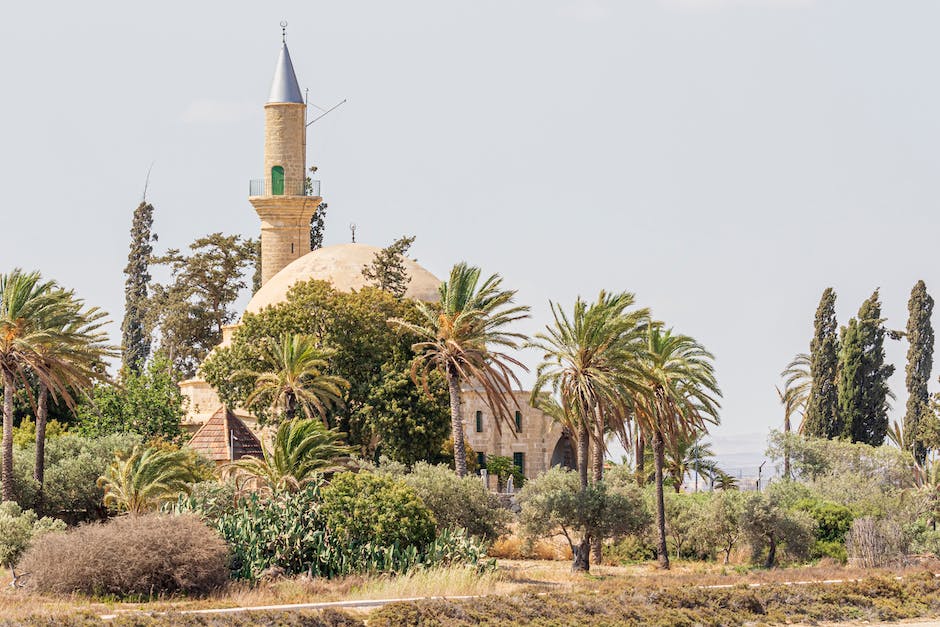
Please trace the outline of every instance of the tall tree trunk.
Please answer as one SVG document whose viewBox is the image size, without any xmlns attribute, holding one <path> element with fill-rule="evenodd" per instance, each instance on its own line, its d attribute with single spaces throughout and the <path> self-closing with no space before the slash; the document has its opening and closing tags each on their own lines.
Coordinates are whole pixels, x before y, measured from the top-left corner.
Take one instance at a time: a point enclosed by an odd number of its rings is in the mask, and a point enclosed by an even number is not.
<svg viewBox="0 0 940 627">
<path fill-rule="evenodd" d="M 2 469 L 0 473 L 2 477 L 2 495 L 0 495 L 0 501 L 12 501 L 14 497 L 13 490 L 13 409 L 14 381 L 12 373 L 3 369 L 3 390 L 4 402 L 3 406 Z"/>
<path fill-rule="evenodd" d="M 467 465 L 461 403 L 461 393 L 459 376 L 454 372 L 448 370 L 447 376 L 450 398 L 450 402 L 455 469 L 456 473 L 459 477 L 464 477 L 467 473 Z"/>
<path fill-rule="evenodd" d="M 600 416 L 595 411 L 595 443 L 592 470 L 592 480 L 597 483 L 603 480 L 604 461 L 604 431 Z M 591 555 L 594 564 L 601 564 L 603 559 L 602 550 L 602 539 L 597 536 L 592 536 L 591 545 Z"/>
<path fill-rule="evenodd" d="M 769 538 L 769 544 L 767 560 L 764 567 L 769 569 L 774 567 L 776 559 L 776 554 L 777 544 L 775 536 L 771 535 Z"/>
<path fill-rule="evenodd" d="M 46 431 L 48 412 L 48 398 L 49 394 L 48 389 L 44 384 L 40 383 L 37 406 L 36 421 L 36 446 L 35 455 L 34 478 L 38 485 L 37 502 L 42 508 L 44 476 L 44 450 L 46 435 Z"/>
<path fill-rule="evenodd" d="M 590 568 L 590 561 L 591 539 L 590 534 L 586 534 L 579 544 L 573 548 L 573 555 L 572 572 L 588 572 Z"/>
<path fill-rule="evenodd" d="M 582 491 L 588 488 L 588 472 L 590 444 L 590 434 L 586 425 L 582 423 L 578 427 L 578 461 L 577 463 Z"/>
<path fill-rule="evenodd" d="M 645 477 L 645 438 L 637 426 L 635 440 L 635 459 L 636 479 L 638 486 L 642 487 L 646 484 Z"/>
<path fill-rule="evenodd" d="M 664 464 L 664 439 L 660 430 L 656 430 L 653 435 L 654 460 L 655 474 L 656 519 L 658 536 L 658 560 L 661 567 L 666 570 L 670 567 L 666 537 L 665 525 L 663 468 Z"/>
<path fill-rule="evenodd" d="M 788 413 L 785 417 L 784 426 L 785 439 L 784 448 L 784 476 L 787 480 L 791 478 L 790 459 L 790 443 L 789 438 L 791 429 L 790 417 Z"/>
</svg>

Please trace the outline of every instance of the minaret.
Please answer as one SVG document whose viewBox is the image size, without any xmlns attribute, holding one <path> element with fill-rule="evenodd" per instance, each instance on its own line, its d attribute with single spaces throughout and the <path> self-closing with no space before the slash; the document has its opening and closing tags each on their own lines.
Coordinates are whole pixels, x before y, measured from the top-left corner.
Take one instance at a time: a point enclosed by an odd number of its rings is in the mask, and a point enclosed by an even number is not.
<svg viewBox="0 0 940 627">
<path fill-rule="evenodd" d="M 282 45 L 269 98 L 265 106 L 264 178 L 251 181 L 249 200 L 261 218 L 261 241 L 262 285 L 287 265 L 310 251 L 309 236 L 311 219 L 322 199 L 319 195 L 319 181 L 314 181 L 311 187 L 306 186 L 306 105 L 298 84 L 286 43 L 286 38 L 282 37 Z"/>
</svg>

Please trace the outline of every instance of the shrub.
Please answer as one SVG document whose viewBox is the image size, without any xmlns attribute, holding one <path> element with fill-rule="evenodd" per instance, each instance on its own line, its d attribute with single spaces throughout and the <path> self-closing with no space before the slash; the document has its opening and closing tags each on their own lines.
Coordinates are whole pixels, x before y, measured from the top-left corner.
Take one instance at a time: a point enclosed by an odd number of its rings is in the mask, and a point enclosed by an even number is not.
<svg viewBox="0 0 940 627">
<path fill-rule="evenodd" d="M 513 478 L 514 487 L 518 489 L 523 486 L 525 479 L 521 469 L 513 463 L 512 457 L 492 455 L 486 457 L 486 468 L 489 474 L 497 477 L 497 486 L 500 491 L 507 485 L 509 477 Z"/>
<path fill-rule="evenodd" d="M 402 572 L 418 566 L 432 566 L 457 563 L 483 566 L 484 548 L 480 542 L 467 536 L 462 530 L 442 532 L 437 539 L 420 546 L 365 542 L 354 544 L 346 541 L 344 535 L 334 533 L 327 526 L 321 512 L 320 484 L 313 484 L 297 493 L 282 493 L 266 500 L 253 496 L 233 513 L 223 515 L 215 524 L 233 550 L 232 568 L 234 578 L 258 579 L 265 570 L 276 568 L 289 575 L 305 573 L 311 576 L 336 576 L 359 572 Z"/>
<path fill-rule="evenodd" d="M 697 557 L 696 551 L 703 547 L 701 542 L 702 536 L 702 522 L 704 515 L 704 504 L 708 498 L 708 494 L 680 493 L 666 491 L 664 498 L 667 539 L 670 549 L 677 559 L 681 557 Z M 651 497 L 653 492 L 647 492 Z"/>
<path fill-rule="evenodd" d="M 191 486 L 189 494 L 180 494 L 176 503 L 164 507 L 164 511 L 170 511 L 177 514 L 189 512 L 198 514 L 208 521 L 216 521 L 224 515 L 234 513 L 238 506 L 239 500 L 234 483 L 230 481 L 207 480 L 196 483 Z"/>
<path fill-rule="evenodd" d="M 729 563 L 731 553 L 744 535 L 741 519 L 744 501 L 743 494 L 737 491 L 719 491 L 711 494 L 709 499 L 702 509 L 701 513 L 702 517 L 698 528 L 697 539 L 700 545 L 704 548 L 706 553 L 713 555 L 722 554 L 722 559 L 725 564 Z"/>
<path fill-rule="evenodd" d="M 0 564 L 11 568 L 31 543 L 47 532 L 65 530 L 65 525 L 62 521 L 46 517 L 39 519 L 32 510 L 22 510 L 16 502 L 7 501 L 0 504 Z"/>
<path fill-rule="evenodd" d="M 412 488 L 432 513 L 436 521 L 438 530 L 463 528 L 471 535 L 480 537 L 487 540 L 492 540 L 506 533 L 511 514 L 505 509 L 501 507 L 497 496 L 484 488 L 478 477 L 470 476 L 460 478 L 445 465 L 433 465 L 420 461 L 409 474 L 403 476 L 402 480 Z"/>
<path fill-rule="evenodd" d="M 142 516 L 124 516 L 101 525 L 84 525 L 64 533 L 47 534 L 38 539 L 26 552 L 21 561 L 22 568 L 31 574 L 26 587 L 43 593 L 131 596 L 149 596 L 166 593 L 204 594 L 223 585 L 228 577 L 228 549 L 218 534 L 193 515 L 154 514 Z"/>
<path fill-rule="evenodd" d="M 435 521 L 431 513 L 412 488 L 403 482 L 390 477 L 371 473 L 342 473 L 334 477 L 330 485 L 323 489 L 321 511 L 326 526 L 345 543 L 355 545 L 370 543 L 382 546 L 426 546 L 434 537 Z"/>
<path fill-rule="evenodd" d="M 36 448 L 32 445 L 14 450 L 14 489 L 17 501 L 24 506 L 39 510 L 43 513 L 63 520 L 70 524 L 106 518 L 109 512 L 103 504 L 103 490 L 96 485 L 97 479 L 106 469 L 117 452 L 130 451 L 141 439 L 135 435 L 113 435 L 97 438 L 69 434 L 47 440 L 45 450 L 46 463 L 43 502 L 37 504 L 38 486 L 33 478 Z"/>
<path fill-rule="evenodd" d="M 869 568 L 884 566 L 899 560 L 907 553 L 907 541 L 903 530 L 899 524 L 893 520 L 872 518 L 867 516 L 855 520 L 846 538 L 846 548 L 848 557 L 854 565 Z"/>
<path fill-rule="evenodd" d="M 808 513 L 814 520 L 816 524 L 815 541 L 811 550 L 811 557 L 816 558 L 830 557 L 845 563 L 847 556 L 845 546 L 845 538 L 852 525 L 854 516 L 851 510 L 846 506 L 813 498 L 804 498 L 796 502 L 795 509 Z"/>
</svg>

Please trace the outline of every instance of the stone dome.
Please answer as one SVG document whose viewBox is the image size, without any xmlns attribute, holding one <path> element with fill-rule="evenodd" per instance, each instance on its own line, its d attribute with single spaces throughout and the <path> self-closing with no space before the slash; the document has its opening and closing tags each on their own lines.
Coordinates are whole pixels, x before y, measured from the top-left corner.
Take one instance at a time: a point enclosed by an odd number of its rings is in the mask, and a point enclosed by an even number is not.
<svg viewBox="0 0 940 627">
<path fill-rule="evenodd" d="M 338 290 L 347 292 L 361 289 L 368 284 L 362 273 L 363 267 L 371 264 L 376 253 L 380 252 L 381 248 L 358 243 L 350 243 L 319 248 L 293 261 L 277 273 L 256 292 L 245 309 L 245 313 L 257 313 L 266 307 L 286 301 L 288 290 L 296 283 L 314 279 L 328 281 Z M 405 297 L 431 302 L 438 301 L 441 281 L 411 259 L 405 258 L 404 262 L 411 279 Z"/>
</svg>

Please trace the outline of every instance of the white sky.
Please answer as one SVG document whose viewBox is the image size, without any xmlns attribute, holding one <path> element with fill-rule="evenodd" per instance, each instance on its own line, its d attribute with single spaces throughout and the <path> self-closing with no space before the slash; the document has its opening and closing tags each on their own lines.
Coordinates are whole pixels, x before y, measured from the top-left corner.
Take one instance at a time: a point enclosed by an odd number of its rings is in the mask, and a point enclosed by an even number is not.
<svg viewBox="0 0 940 627">
<path fill-rule="evenodd" d="M 16 3 L 3 7 L 0 41 L 4 86 L 0 109 L 0 172 L 5 186 L 0 268 L 38 269 L 112 313 L 118 340 L 129 225 L 149 164 L 154 163 L 150 189 L 161 246 L 184 246 L 196 237 L 216 230 L 256 237 L 259 221 L 247 201 L 248 179 L 261 176 L 263 111 L 280 43 L 279 20 L 289 20 L 288 40 L 298 77 L 316 105 L 349 102 L 310 129 L 308 162 L 316 163 L 329 206 L 327 244 L 348 241 L 351 221 L 361 241 L 382 246 L 404 233 L 417 235 L 413 255 L 440 277 L 459 259 L 502 274 L 534 311 L 529 333 L 547 323 L 549 298 L 570 305 L 577 294 L 593 298 L 599 289 L 632 291 L 661 318 L 714 351 L 724 396 L 723 425 L 713 432 L 720 453 L 760 456 L 767 431 L 782 420 L 773 386 L 793 353 L 807 350 L 815 308 L 824 287 L 836 287 L 840 324 L 880 285 L 889 327 L 904 327 L 909 288 L 922 277 L 933 291 L 939 286 L 936 246 L 940 93 L 934 75 L 940 52 L 940 3 L 850 0 L 481 0 L 402 2 L 174 2 Z M 904 343 L 891 343 L 888 356 L 896 364 L 897 418 L 903 413 Z"/>
</svg>

